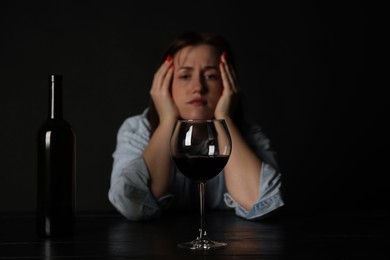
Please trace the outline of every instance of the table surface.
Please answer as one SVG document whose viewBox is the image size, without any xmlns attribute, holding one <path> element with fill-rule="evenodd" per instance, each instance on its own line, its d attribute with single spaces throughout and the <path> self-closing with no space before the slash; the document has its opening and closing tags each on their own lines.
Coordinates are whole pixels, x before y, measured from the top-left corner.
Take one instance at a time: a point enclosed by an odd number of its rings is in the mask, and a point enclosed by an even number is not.
<svg viewBox="0 0 390 260">
<path fill-rule="evenodd" d="M 196 237 L 198 228 L 198 216 L 197 212 L 164 215 L 160 219 L 142 222 L 130 222 L 118 214 L 112 213 L 78 214 L 76 222 L 76 233 L 73 237 L 53 238 L 42 238 L 36 235 L 35 220 L 34 214 L 0 215 L 0 259 L 148 259 L 152 258 L 171 259 L 282 259 L 390 259 L 389 214 L 378 214 L 331 216 L 297 216 L 285 215 L 274 217 L 260 221 L 250 221 L 239 218 L 232 211 L 213 211 L 206 213 L 206 226 L 211 239 L 228 243 L 227 248 L 204 253 L 193 252 L 177 247 L 177 243 L 191 240 Z"/>
</svg>

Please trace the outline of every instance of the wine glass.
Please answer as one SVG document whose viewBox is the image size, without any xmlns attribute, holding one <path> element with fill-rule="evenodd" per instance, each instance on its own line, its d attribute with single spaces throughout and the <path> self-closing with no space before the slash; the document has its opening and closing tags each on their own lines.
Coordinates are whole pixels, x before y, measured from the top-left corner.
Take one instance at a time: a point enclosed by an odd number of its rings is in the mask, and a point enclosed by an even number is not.
<svg viewBox="0 0 390 260">
<path fill-rule="evenodd" d="M 170 150 L 171 156 L 177 168 L 187 177 L 193 180 L 197 180 L 200 198 L 200 221 L 199 234 L 194 241 L 179 243 L 178 246 L 182 248 L 194 250 L 207 250 L 227 247 L 227 243 L 213 241 L 209 239 L 205 227 L 205 217 L 204 202 L 206 181 L 211 179 L 219 174 L 223 169 L 227 163 L 231 153 L 231 137 L 227 126 L 225 120 L 221 119 L 215 119 L 211 120 L 177 120 L 172 133 L 170 141 Z"/>
</svg>

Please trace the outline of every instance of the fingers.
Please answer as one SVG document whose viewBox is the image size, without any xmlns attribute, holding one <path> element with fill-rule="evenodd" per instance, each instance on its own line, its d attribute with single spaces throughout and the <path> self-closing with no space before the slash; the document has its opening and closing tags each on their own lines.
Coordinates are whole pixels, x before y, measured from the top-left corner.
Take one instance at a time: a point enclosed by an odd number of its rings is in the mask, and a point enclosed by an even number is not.
<svg viewBox="0 0 390 260">
<path fill-rule="evenodd" d="M 225 54 L 222 54 L 221 57 L 220 66 L 221 76 L 223 87 L 223 91 L 221 96 L 216 107 L 214 114 L 216 118 L 230 118 L 236 104 L 237 96 L 239 91 L 239 87 L 237 83 L 237 79 L 232 66 L 227 60 Z"/>
<path fill-rule="evenodd" d="M 231 90 L 236 93 L 238 93 L 240 89 L 238 84 L 236 75 L 232 67 L 228 61 L 227 60 L 226 56 L 226 52 L 223 52 L 222 56 L 221 54 L 221 62 L 220 64 L 221 74 L 224 86 L 230 86 Z"/>
<path fill-rule="evenodd" d="M 164 65 L 163 75 L 162 79 L 163 81 L 161 85 L 162 89 L 165 90 L 169 90 L 172 77 L 173 73 L 173 60 L 171 55 L 168 55 L 166 60 L 163 65 Z"/>
<path fill-rule="evenodd" d="M 161 65 L 155 74 L 150 92 L 153 102 L 155 106 L 161 122 L 168 120 L 170 122 L 172 121 L 169 119 L 174 119 L 178 118 L 179 114 L 176 106 L 172 98 L 171 93 L 171 83 L 173 76 L 174 70 L 172 58 L 169 55 L 167 58 Z"/>
<path fill-rule="evenodd" d="M 173 73 L 173 61 L 171 56 L 169 55 L 167 58 L 156 72 L 154 76 L 151 92 L 165 90 L 169 89 Z"/>
</svg>

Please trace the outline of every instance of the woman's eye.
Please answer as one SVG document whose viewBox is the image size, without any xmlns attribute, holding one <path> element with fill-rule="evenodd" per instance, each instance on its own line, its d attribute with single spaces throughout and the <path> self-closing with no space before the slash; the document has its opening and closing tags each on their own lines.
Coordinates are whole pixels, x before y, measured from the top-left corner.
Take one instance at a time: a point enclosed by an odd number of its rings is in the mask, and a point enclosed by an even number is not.
<svg viewBox="0 0 390 260">
<path fill-rule="evenodd" d="M 218 75 L 214 74 L 209 74 L 204 76 L 206 77 L 205 78 L 208 80 L 217 80 L 218 79 Z"/>
<path fill-rule="evenodd" d="M 190 78 L 190 75 L 184 74 L 183 75 L 179 75 L 179 79 L 186 80 Z"/>
</svg>

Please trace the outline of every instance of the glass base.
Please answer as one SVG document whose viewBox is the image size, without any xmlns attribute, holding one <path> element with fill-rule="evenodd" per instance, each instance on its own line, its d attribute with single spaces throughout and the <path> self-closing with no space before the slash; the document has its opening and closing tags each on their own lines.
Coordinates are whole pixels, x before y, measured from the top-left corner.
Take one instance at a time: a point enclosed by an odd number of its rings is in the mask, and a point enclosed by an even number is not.
<svg viewBox="0 0 390 260">
<path fill-rule="evenodd" d="M 179 243 L 178 246 L 179 247 L 184 249 L 204 251 L 218 249 L 222 249 L 227 247 L 227 243 L 221 242 L 212 241 L 206 237 L 200 238 L 198 237 L 194 240 L 189 242 Z"/>
</svg>

